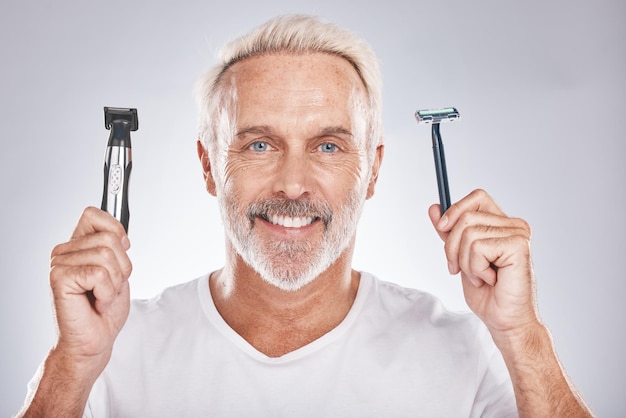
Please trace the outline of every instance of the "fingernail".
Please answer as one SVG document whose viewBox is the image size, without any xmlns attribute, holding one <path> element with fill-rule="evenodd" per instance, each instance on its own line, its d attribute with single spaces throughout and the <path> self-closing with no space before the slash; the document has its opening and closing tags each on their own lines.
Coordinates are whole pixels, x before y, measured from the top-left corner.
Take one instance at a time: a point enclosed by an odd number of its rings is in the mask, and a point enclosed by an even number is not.
<svg viewBox="0 0 626 418">
<path fill-rule="evenodd" d="M 126 235 L 122 238 L 121 242 L 124 248 L 124 249 L 128 250 L 130 247 L 130 241 L 127 235 Z"/>
<path fill-rule="evenodd" d="M 453 272 L 453 266 L 450 261 L 449 263 L 448 261 L 448 270 L 451 275 L 452 275 L 456 274 Z"/>
<path fill-rule="evenodd" d="M 441 230 L 441 229 L 445 228 L 445 227 L 448 223 L 448 218 L 445 214 L 440 220 L 438 223 L 437 228 Z"/>
</svg>

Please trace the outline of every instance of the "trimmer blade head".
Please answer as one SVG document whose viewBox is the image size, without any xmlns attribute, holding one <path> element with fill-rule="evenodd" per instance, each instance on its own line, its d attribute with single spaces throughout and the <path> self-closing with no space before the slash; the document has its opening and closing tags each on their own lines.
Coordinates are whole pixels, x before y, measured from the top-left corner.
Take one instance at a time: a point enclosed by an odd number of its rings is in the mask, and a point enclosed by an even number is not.
<svg viewBox="0 0 626 418">
<path fill-rule="evenodd" d="M 138 125 L 137 108 L 124 108 L 108 107 L 104 107 L 105 119 L 105 128 L 110 129 L 114 121 L 125 121 L 129 123 L 130 127 L 130 131 L 134 131 L 138 130 Z"/>
</svg>

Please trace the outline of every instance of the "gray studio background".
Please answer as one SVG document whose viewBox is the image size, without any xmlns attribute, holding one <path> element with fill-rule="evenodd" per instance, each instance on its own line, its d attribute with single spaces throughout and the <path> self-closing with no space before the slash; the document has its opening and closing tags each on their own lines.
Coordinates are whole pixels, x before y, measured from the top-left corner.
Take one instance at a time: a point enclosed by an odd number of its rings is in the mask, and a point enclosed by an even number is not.
<svg viewBox="0 0 626 418">
<path fill-rule="evenodd" d="M 49 254 L 53 246 L 68 238 L 84 206 L 101 204 L 103 157 L 108 134 L 103 125 L 103 106 L 138 107 L 140 128 L 133 136 L 134 165 L 131 183 L 132 294 L 136 297 L 151 297 L 163 287 L 191 279 L 222 265 L 223 234 L 215 200 L 205 193 L 195 148 L 196 122 L 193 83 L 215 60 L 215 51 L 227 40 L 280 13 L 301 12 L 319 14 L 364 36 L 380 57 L 384 76 L 386 152 L 376 196 L 367 204 L 360 228 L 354 265 L 388 280 L 434 292 L 453 310 L 466 310 L 457 277 L 448 276 L 441 244 L 428 219 L 427 207 L 437 201 L 429 128 L 417 125 L 412 115 L 416 109 L 457 106 L 463 120 L 442 126 L 453 201 L 478 187 L 488 189 L 508 214 L 525 218 L 533 225 L 533 248 L 541 314 L 551 329 L 561 359 L 579 390 L 599 416 L 618 417 L 626 412 L 626 368 L 624 247 L 625 221 L 626 3 L 618 0 L 574 1 L 445 1 L 401 0 L 354 2 L 337 0 L 295 1 L 92 1 L 64 0 L 8 2 L 0 4 L 0 142 L 1 239 L 0 264 L 0 416 L 11 416 L 22 402 L 27 382 L 55 339 L 48 280 Z"/>
</svg>

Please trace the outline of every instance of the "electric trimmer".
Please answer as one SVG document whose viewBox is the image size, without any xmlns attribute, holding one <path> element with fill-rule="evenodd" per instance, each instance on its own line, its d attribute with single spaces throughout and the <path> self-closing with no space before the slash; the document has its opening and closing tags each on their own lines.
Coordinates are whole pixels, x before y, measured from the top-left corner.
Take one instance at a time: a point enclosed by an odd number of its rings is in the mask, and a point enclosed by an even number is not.
<svg viewBox="0 0 626 418">
<path fill-rule="evenodd" d="M 106 211 L 123 224 L 124 228 L 128 232 L 129 216 L 128 193 L 129 180 L 132 167 L 132 156 L 130 132 L 138 129 L 137 109 L 124 108 L 104 107 L 105 121 L 105 128 L 111 131 L 109 138 L 104 163 L 104 188 L 101 209 Z"/>
</svg>

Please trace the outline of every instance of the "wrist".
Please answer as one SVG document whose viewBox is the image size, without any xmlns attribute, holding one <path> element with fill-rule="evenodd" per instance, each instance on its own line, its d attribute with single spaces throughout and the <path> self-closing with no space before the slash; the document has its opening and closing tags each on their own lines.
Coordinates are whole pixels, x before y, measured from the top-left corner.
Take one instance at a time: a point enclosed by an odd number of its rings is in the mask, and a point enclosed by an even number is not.
<svg viewBox="0 0 626 418">
<path fill-rule="evenodd" d="M 23 408 L 23 412 L 18 415 L 25 418 L 30 417 L 62 416 L 67 417 L 81 417 L 93 385 L 103 368 L 99 366 L 100 361 L 87 361 L 71 354 L 56 346 L 49 353 L 45 361 L 43 371 L 33 397 L 27 400 Z"/>
<path fill-rule="evenodd" d="M 496 345 L 500 350 L 505 358 L 508 356 L 510 360 L 535 359 L 547 350 L 551 353 L 553 352 L 552 338 L 547 328 L 538 320 L 517 328 L 504 331 L 492 332 L 491 335 Z"/>
<path fill-rule="evenodd" d="M 60 379 L 75 382 L 77 386 L 87 385 L 89 388 L 94 383 L 108 362 L 111 353 L 104 353 L 97 355 L 82 355 L 73 353 L 69 350 L 64 349 L 62 346 L 57 345 L 50 352 L 45 364 L 45 370 L 51 372 Z"/>
<path fill-rule="evenodd" d="M 495 343 L 501 352 L 512 380 L 520 416 L 552 416 L 585 417 L 592 416 L 589 410 L 567 378 L 555 352 L 552 337 L 546 326 L 538 320 L 523 327 L 491 334 Z"/>
</svg>

